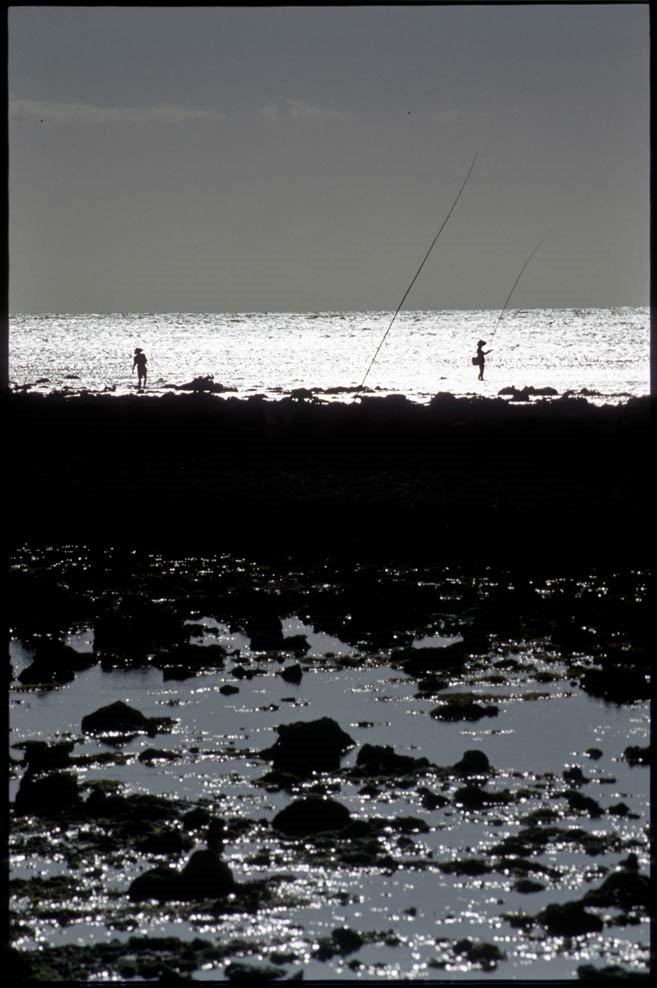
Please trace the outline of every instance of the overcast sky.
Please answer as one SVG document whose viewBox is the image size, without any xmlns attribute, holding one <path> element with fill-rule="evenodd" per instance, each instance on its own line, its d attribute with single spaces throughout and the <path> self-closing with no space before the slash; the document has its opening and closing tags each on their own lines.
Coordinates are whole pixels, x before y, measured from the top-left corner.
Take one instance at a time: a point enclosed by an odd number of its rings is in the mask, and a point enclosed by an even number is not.
<svg viewBox="0 0 657 988">
<path fill-rule="evenodd" d="M 404 308 L 500 308 L 527 255 L 549 227 L 553 231 L 528 268 L 514 296 L 513 307 L 647 305 L 649 301 L 649 25 L 647 4 L 606 6 L 434 7 L 181 8 L 21 7 L 9 11 L 10 177 L 10 311 L 18 312 L 394 310 L 458 192 L 476 151 L 479 157 L 467 187 Z"/>
</svg>

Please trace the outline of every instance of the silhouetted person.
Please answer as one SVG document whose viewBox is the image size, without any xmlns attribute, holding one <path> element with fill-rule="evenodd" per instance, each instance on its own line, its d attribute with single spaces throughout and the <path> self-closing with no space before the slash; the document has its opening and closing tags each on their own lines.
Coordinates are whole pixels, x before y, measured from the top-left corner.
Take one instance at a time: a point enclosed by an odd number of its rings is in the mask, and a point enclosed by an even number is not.
<svg viewBox="0 0 657 988">
<path fill-rule="evenodd" d="M 478 380 L 484 381 L 485 356 L 493 351 L 484 351 L 483 348 L 486 344 L 486 341 L 479 340 L 477 344 L 477 349 L 475 358 L 473 358 L 473 364 L 479 367 L 479 371 Z"/>
<path fill-rule="evenodd" d="M 132 368 L 133 372 L 137 368 L 138 378 L 138 387 L 146 386 L 147 376 L 147 358 L 142 349 L 137 347 L 134 352 L 134 356 Z"/>
</svg>

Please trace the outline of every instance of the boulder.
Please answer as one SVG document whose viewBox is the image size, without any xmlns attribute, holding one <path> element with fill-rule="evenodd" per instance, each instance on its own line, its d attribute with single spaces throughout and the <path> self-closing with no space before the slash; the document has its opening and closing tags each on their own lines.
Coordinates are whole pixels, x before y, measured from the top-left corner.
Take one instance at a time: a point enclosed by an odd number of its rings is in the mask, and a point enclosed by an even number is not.
<svg viewBox="0 0 657 988">
<path fill-rule="evenodd" d="M 150 869 L 131 883 L 128 892 L 129 897 L 136 902 L 151 899 L 159 901 L 192 901 L 198 899 L 219 898 L 226 895 L 237 886 L 230 867 L 221 858 L 218 852 L 208 849 L 195 851 L 181 872 L 167 866 Z"/>
<path fill-rule="evenodd" d="M 636 907 L 647 908 L 650 900 L 650 881 L 648 877 L 637 873 L 633 870 L 623 869 L 612 873 L 606 877 L 598 889 L 589 890 L 583 897 L 583 903 L 594 906 L 607 907 L 615 906 L 624 909 Z"/>
<path fill-rule="evenodd" d="M 465 751 L 461 760 L 453 765 L 451 770 L 454 774 L 463 775 L 485 775 L 491 773 L 491 767 L 487 756 L 481 751 L 477 749 Z"/>
<path fill-rule="evenodd" d="M 81 728 L 84 733 L 101 734 L 145 734 L 149 736 L 153 736 L 173 723 L 170 718 L 149 718 L 135 708 L 122 701 L 117 701 L 93 712 L 82 718 Z"/>
<path fill-rule="evenodd" d="M 423 757 L 419 758 L 397 754 L 391 746 L 387 745 L 383 746 L 366 743 L 358 753 L 356 763 L 358 774 L 377 775 L 389 775 L 404 774 L 427 768 L 430 764 L 429 760 Z"/>
<path fill-rule="evenodd" d="M 297 662 L 296 664 L 282 668 L 280 675 L 285 681 L 296 684 L 300 683 L 303 675 L 302 668 Z"/>
<path fill-rule="evenodd" d="M 562 904 L 551 904 L 535 917 L 547 930 L 550 934 L 560 936 L 577 936 L 592 932 L 602 932 L 604 925 L 601 918 L 586 911 L 582 902 L 573 901 Z"/>
<path fill-rule="evenodd" d="M 77 777 L 70 773 L 57 773 L 43 777 L 36 777 L 29 771 L 24 774 L 18 789 L 14 805 L 17 813 L 22 814 L 32 814 L 45 817 L 53 817 L 69 811 L 79 809 L 82 804 L 80 796 Z"/>
<path fill-rule="evenodd" d="M 63 662 L 59 664 L 37 661 L 36 654 L 33 662 L 20 673 L 17 678 L 23 685 L 48 687 L 62 685 L 72 682 L 75 678 L 74 670 Z"/>
<path fill-rule="evenodd" d="M 28 740 L 23 743 L 24 753 L 24 764 L 31 773 L 44 772 L 64 768 L 70 766 L 70 757 L 76 741 L 70 741 L 54 743 L 49 743 L 38 740 Z"/>
<path fill-rule="evenodd" d="M 129 897 L 134 901 L 154 900 L 159 901 L 184 901 L 186 897 L 184 893 L 184 887 L 180 880 L 180 872 L 169 866 L 159 866 L 147 871 L 132 882 L 128 890 Z"/>
<path fill-rule="evenodd" d="M 586 796 L 575 790 L 570 790 L 565 793 L 569 808 L 572 812 L 583 813 L 591 817 L 600 817 L 605 812 L 602 808 L 593 798 Z"/>
<path fill-rule="evenodd" d="M 272 826 L 277 830 L 289 836 L 301 836 L 328 831 L 344 829 L 351 822 L 351 814 L 345 806 L 334 800 L 311 796 L 294 801 L 277 814 L 272 821 Z"/>
<path fill-rule="evenodd" d="M 223 895 L 232 890 L 236 884 L 230 867 L 222 860 L 218 851 L 208 848 L 194 852 L 183 869 L 181 877 L 190 898 L 204 898 Z"/>
<path fill-rule="evenodd" d="M 431 811 L 437 809 L 442 808 L 449 804 L 449 799 L 441 794 L 434 792 L 425 786 L 419 786 L 417 790 L 421 804 L 424 808 Z"/>
<path fill-rule="evenodd" d="M 273 761 L 274 768 L 283 770 L 290 769 L 294 771 L 301 767 L 304 771 L 329 771 L 339 768 L 341 756 L 356 743 L 332 718 L 325 717 L 314 721 L 293 723 L 279 726 L 277 730 L 279 737 L 274 745 L 260 753 L 260 757 Z"/>
<path fill-rule="evenodd" d="M 59 685 L 73 681 L 75 672 L 86 669 L 94 665 L 98 659 L 91 653 L 81 653 L 57 640 L 44 640 L 37 647 L 34 653 L 32 664 L 24 670 L 17 678 L 25 685 L 36 685 L 40 684 Z"/>
</svg>

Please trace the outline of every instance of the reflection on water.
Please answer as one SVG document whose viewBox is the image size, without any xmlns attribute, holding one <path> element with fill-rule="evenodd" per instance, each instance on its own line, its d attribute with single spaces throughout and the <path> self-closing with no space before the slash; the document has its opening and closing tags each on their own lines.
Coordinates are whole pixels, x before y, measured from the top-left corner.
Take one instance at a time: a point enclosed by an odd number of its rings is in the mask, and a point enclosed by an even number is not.
<svg viewBox="0 0 657 988">
<path fill-rule="evenodd" d="M 390 321 L 390 313 L 245 313 L 240 319 L 224 314 L 122 314 L 16 315 L 11 318 L 10 378 L 18 385 L 33 384 L 41 392 L 59 389 L 110 391 L 118 395 L 134 391 L 135 380 L 131 373 L 132 353 L 136 344 L 145 349 L 149 359 L 148 393 L 163 393 L 167 384 L 179 385 L 208 374 L 240 395 L 262 394 L 275 398 L 296 388 L 349 389 L 358 387 Z M 422 401 L 439 392 L 493 396 L 505 386 L 596 392 L 610 402 L 648 393 L 649 310 L 645 308 L 508 311 L 496 335 L 483 383 L 478 381 L 470 360 L 477 339 L 490 339 L 500 313 L 489 311 L 402 312 L 368 376 L 367 386 Z M 348 390 L 324 394 L 325 400 L 351 400 Z"/>
<path fill-rule="evenodd" d="M 22 950 L 45 944 L 108 942 L 139 934 L 244 942 L 242 956 L 289 955 L 288 973 L 303 968 L 305 979 L 474 978 L 483 970 L 453 946 L 465 938 L 497 945 L 505 956 L 485 977 L 572 978 L 584 962 L 644 970 L 648 938 L 645 923 L 612 926 L 613 909 L 602 934 L 587 934 L 569 947 L 540 928 L 515 928 L 507 917 L 582 897 L 632 850 L 643 872 L 649 867 L 647 768 L 630 765 L 622 756 L 628 744 L 647 745 L 649 721 L 648 701 L 609 704 L 583 691 L 571 670 L 587 656 L 568 653 L 543 640 L 492 638 L 484 652 L 472 653 L 435 695 L 418 696 L 418 681 L 394 663 L 394 647 L 357 647 L 331 630 L 337 619 L 311 602 L 348 577 L 336 572 L 328 582 L 324 563 L 305 575 L 228 557 L 198 561 L 144 557 L 129 576 L 110 551 L 92 558 L 74 547 L 16 557 L 16 572 L 49 567 L 71 590 L 113 602 L 128 583 L 152 599 L 174 600 L 181 616 L 193 625 L 192 643 L 238 649 L 240 655 L 182 680 L 168 680 L 149 662 L 140 668 L 86 669 L 61 689 L 26 689 L 14 680 L 10 696 L 11 757 L 21 758 L 21 741 L 76 739 L 74 755 L 121 755 L 110 765 L 92 761 L 75 769 L 81 785 L 112 779 L 125 791 L 169 796 L 204 805 L 236 825 L 224 853 L 240 882 L 280 876 L 273 904 L 258 913 L 216 916 L 203 903 L 182 910 L 171 904 L 149 905 L 140 912 L 124 896 L 131 880 L 164 859 L 181 866 L 188 852 L 161 857 L 125 847 L 108 854 L 83 852 L 83 829 L 51 830 L 47 854 L 25 820 L 12 834 L 12 878 L 72 876 L 83 898 L 68 898 L 66 923 L 57 919 L 57 909 L 18 895 L 13 904 L 25 927 L 15 938 Z M 337 771 L 316 776 L 297 786 L 297 795 L 316 786 L 345 805 L 356 820 L 386 820 L 379 846 L 396 864 L 387 875 L 378 865 L 348 866 L 313 841 L 284 839 L 271 828 L 272 818 L 295 797 L 284 789 L 258 784 L 270 767 L 258 754 L 276 740 L 278 725 L 334 717 L 356 742 Z M 249 636 L 234 617 L 207 614 L 194 600 L 221 576 L 225 602 L 237 585 L 277 588 L 300 580 L 307 605 L 285 615 L 283 636 L 306 635 L 309 647 L 304 656 L 283 660 L 252 649 Z M 506 577 L 414 568 L 414 586 L 439 588 L 439 603 L 413 629 L 411 652 L 464 641 L 459 617 L 508 581 Z M 82 716 L 119 699 L 150 716 L 172 715 L 176 722 L 172 732 L 111 745 L 81 734 Z M 512 856 L 505 871 L 492 848 L 524 832 L 533 813 L 551 810 L 557 831 L 532 858 L 540 887 L 530 895 L 517 890 Z M 606 582 L 593 573 L 578 581 L 554 579 L 537 582 L 536 597 L 556 593 L 634 603 L 645 596 L 645 578 L 639 572 Z M 411 777 L 360 779 L 351 774 L 364 744 L 391 745 L 398 754 L 428 758 L 430 765 Z M 484 751 L 494 769 L 483 788 L 500 801 L 470 809 L 455 796 L 467 780 L 443 771 L 472 749 Z M 465 691 L 498 707 L 497 715 L 474 721 L 441 721 L 428 716 L 439 700 Z M 316 944 L 341 925 L 359 931 L 366 940 L 356 953 L 319 960 Z M 563 772 L 579 765 L 587 781 L 580 789 L 603 809 L 597 818 L 571 808 Z M 32 661 L 35 640 L 15 634 L 9 646 L 15 676 Z M 92 623 L 67 628 L 66 641 L 80 652 L 93 648 Z M 610 843 L 593 856 L 568 833 L 576 829 Z M 411 569 L 388 569 L 378 576 L 407 587 Z M 194 974 L 196 980 L 217 980 L 224 967 L 212 964 Z M 458 871 L 465 858 L 493 866 L 480 874 Z M 280 669 L 300 661 L 301 682 L 284 681 Z M 176 756 L 144 763 L 138 756 L 152 748 Z M 234 677 L 236 662 L 255 672 L 251 679 Z M 10 785 L 13 800 L 23 771 L 18 767 Z M 220 689 L 229 683 L 239 691 L 226 696 Z M 301 617 L 309 608 L 317 613 L 313 622 Z M 426 791 L 444 798 L 427 803 Z M 610 812 L 624 802 L 628 813 Z"/>
</svg>

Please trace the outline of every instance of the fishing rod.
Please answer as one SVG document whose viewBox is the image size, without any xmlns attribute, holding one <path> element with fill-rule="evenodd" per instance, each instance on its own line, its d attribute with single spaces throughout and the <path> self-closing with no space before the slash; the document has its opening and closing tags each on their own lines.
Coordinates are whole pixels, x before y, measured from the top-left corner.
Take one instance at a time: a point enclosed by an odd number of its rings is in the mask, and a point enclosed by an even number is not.
<svg viewBox="0 0 657 988">
<path fill-rule="evenodd" d="M 536 246 L 531 252 L 525 261 L 518 275 L 515 280 L 506 300 L 490 337 L 491 342 L 495 334 L 503 317 L 512 295 L 524 271 L 528 265 L 531 259 L 546 239 L 551 231 L 550 228 L 544 235 Z"/>
<path fill-rule="evenodd" d="M 466 186 L 477 159 L 478 153 L 475 153 L 470 167 L 463 183 L 449 211 L 431 244 L 397 308 L 385 333 L 379 344 L 362 381 L 354 397 L 358 397 L 364 386 L 365 382 L 376 359 L 389 333 L 396 318 L 430 254 L 433 248 L 454 210 Z"/>
</svg>

